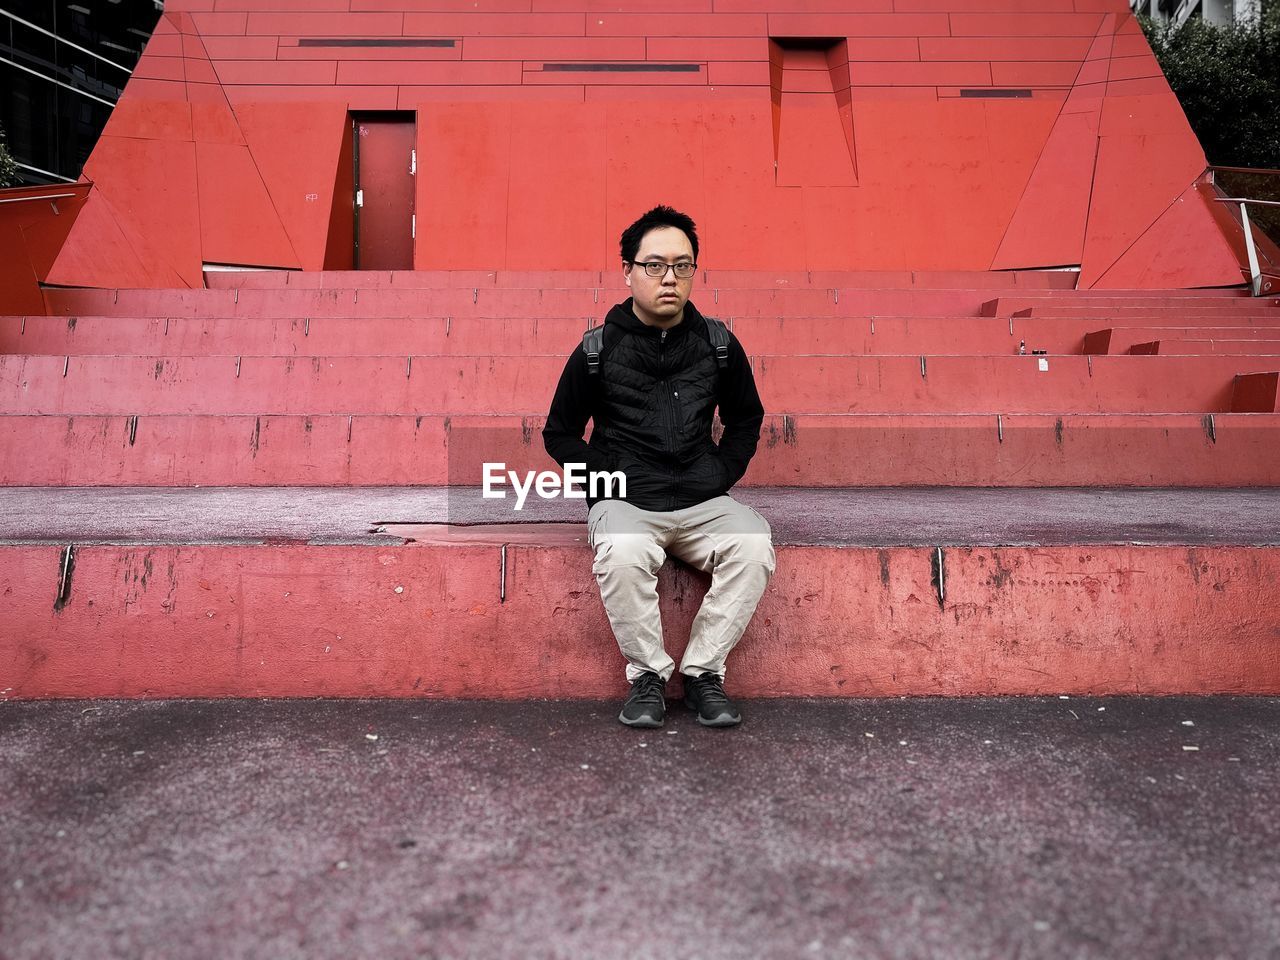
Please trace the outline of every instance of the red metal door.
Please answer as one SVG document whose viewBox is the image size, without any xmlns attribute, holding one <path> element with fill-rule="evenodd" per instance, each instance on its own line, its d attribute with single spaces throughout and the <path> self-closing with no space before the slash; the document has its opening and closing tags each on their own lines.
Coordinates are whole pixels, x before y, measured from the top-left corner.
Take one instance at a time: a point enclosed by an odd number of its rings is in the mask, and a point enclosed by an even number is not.
<svg viewBox="0 0 1280 960">
<path fill-rule="evenodd" d="M 355 120 L 356 143 L 356 268 L 366 270 L 413 269 L 414 237 L 414 187 L 416 168 L 415 143 L 415 124 L 413 119 Z"/>
</svg>

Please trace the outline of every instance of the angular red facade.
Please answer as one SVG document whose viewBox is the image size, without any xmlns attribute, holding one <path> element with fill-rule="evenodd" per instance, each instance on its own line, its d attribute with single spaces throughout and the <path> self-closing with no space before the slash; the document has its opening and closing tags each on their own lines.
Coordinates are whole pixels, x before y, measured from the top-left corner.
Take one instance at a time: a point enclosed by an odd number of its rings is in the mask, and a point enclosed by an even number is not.
<svg viewBox="0 0 1280 960">
<path fill-rule="evenodd" d="M 205 264 L 314 270 L 372 266 L 443 270 L 598 270 L 617 266 L 616 236 L 637 211 L 660 200 L 693 210 L 718 268 L 744 270 L 1009 270 L 1079 266 L 1079 288 L 1195 287 L 1239 284 L 1240 264 L 1195 186 L 1206 159 L 1124 0 L 805 0 L 664 0 L 643 6 L 587 0 L 172 0 L 84 172 L 95 188 L 45 281 L 62 286 L 202 287 Z M 397 171 L 372 160 L 383 132 L 417 145 L 402 162 L 408 185 L 398 221 L 378 227 L 373 207 Z M 401 250 L 388 262 L 377 248 L 395 239 Z"/>
</svg>

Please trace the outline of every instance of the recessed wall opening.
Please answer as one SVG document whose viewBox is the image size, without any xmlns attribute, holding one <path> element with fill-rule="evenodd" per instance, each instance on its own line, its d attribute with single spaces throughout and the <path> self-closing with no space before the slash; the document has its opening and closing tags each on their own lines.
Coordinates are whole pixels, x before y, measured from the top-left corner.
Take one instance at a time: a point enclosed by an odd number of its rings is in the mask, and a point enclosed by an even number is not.
<svg viewBox="0 0 1280 960">
<path fill-rule="evenodd" d="M 847 39 L 841 38 L 770 38 L 770 63 L 776 180 L 779 186 L 857 186 L 856 147 L 853 124 L 850 70 Z"/>
</svg>

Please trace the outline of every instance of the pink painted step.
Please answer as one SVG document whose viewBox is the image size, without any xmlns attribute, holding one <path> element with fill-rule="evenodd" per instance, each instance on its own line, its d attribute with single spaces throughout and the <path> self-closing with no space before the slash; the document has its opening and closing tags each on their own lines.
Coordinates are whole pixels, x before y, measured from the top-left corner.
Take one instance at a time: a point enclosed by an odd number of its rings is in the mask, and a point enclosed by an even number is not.
<svg viewBox="0 0 1280 960">
<path fill-rule="evenodd" d="M 1187 356 L 1213 354 L 1217 355 L 1262 356 L 1277 357 L 1280 353 L 1280 339 L 1264 339 L 1256 337 L 1235 339 L 1162 339 L 1132 345 L 1127 352 L 1131 355 Z"/>
<path fill-rule="evenodd" d="M 80 544 L 69 581 L 59 581 L 65 555 L 59 545 L 0 545 L 0 595 L 5 597 L 6 629 L 0 637 L 0 666 L 7 698 L 102 697 L 460 697 L 494 699 L 617 697 L 625 690 L 619 658 L 593 580 L 583 524 L 537 530 L 409 528 L 415 542 L 349 545 Z M 730 664 L 730 690 L 737 696 L 1280 694 L 1273 625 L 1280 620 L 1280 549 L 1239 546 L 1070 545 L 944 549 L 945 599 L 938 599 L 935 548 L 778 545 L 778 570 Z M 663 613 L 676 657 L 706 588 L 706 578 L 668 564 L 659 575 Z"/>
<path fill-rule="evenodd" d="M 769 416 L 743 486 L 1261 486 L 1280 485 L 1280 414 L 1176 415 L 932 415 Z M 26 416 L 0 415 L 0 485 L 335 486 L 479 484 L 483 462 L 503 462 L 520 471 L 554 468 L 541 444 L 542 417 L 388 416 Z"/>
<path fill-rule="evenodd" d="M 450 414 L 539 413 L 545 411 L 565 361 L 561 356 L 500 357 L 200 357 L 0 356 L 0 409 L 13 413 L 52 414 Z M 792 413 L 1206 413 L 1228 411 L 1231 379 L 1236 375 L 1271 370 L 1275 363 L 1265 358 L 1218 356 L 1194 357 L 956 357 L 754 356 L 751 361 L 761 395 L 770 409 Z"/>
</svg>

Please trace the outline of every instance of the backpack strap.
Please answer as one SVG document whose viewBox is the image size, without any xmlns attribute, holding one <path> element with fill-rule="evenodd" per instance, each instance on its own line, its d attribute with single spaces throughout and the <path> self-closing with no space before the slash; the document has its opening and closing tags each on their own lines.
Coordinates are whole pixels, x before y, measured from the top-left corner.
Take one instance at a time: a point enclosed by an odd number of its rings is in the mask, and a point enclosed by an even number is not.
<svg viewBox="0 0 1280 960">
<path fill-rule="evenodd" d="M 704 317 L 707 327 L 710 342 L 714 349 L 718 368 L 725 369 L 728 364 L 728 353 L 730 341 L 730 334 L 726 325 L 723 321 L 708 317 Z"/>
<path fill-rule="evenodd" d="M 587 358 L 588 374 L 595 375 L 599 374 L 604 337 L 604 325 L 598 325 L 585 331 L 582 341 L 582 349 Z"/>
</svg>

